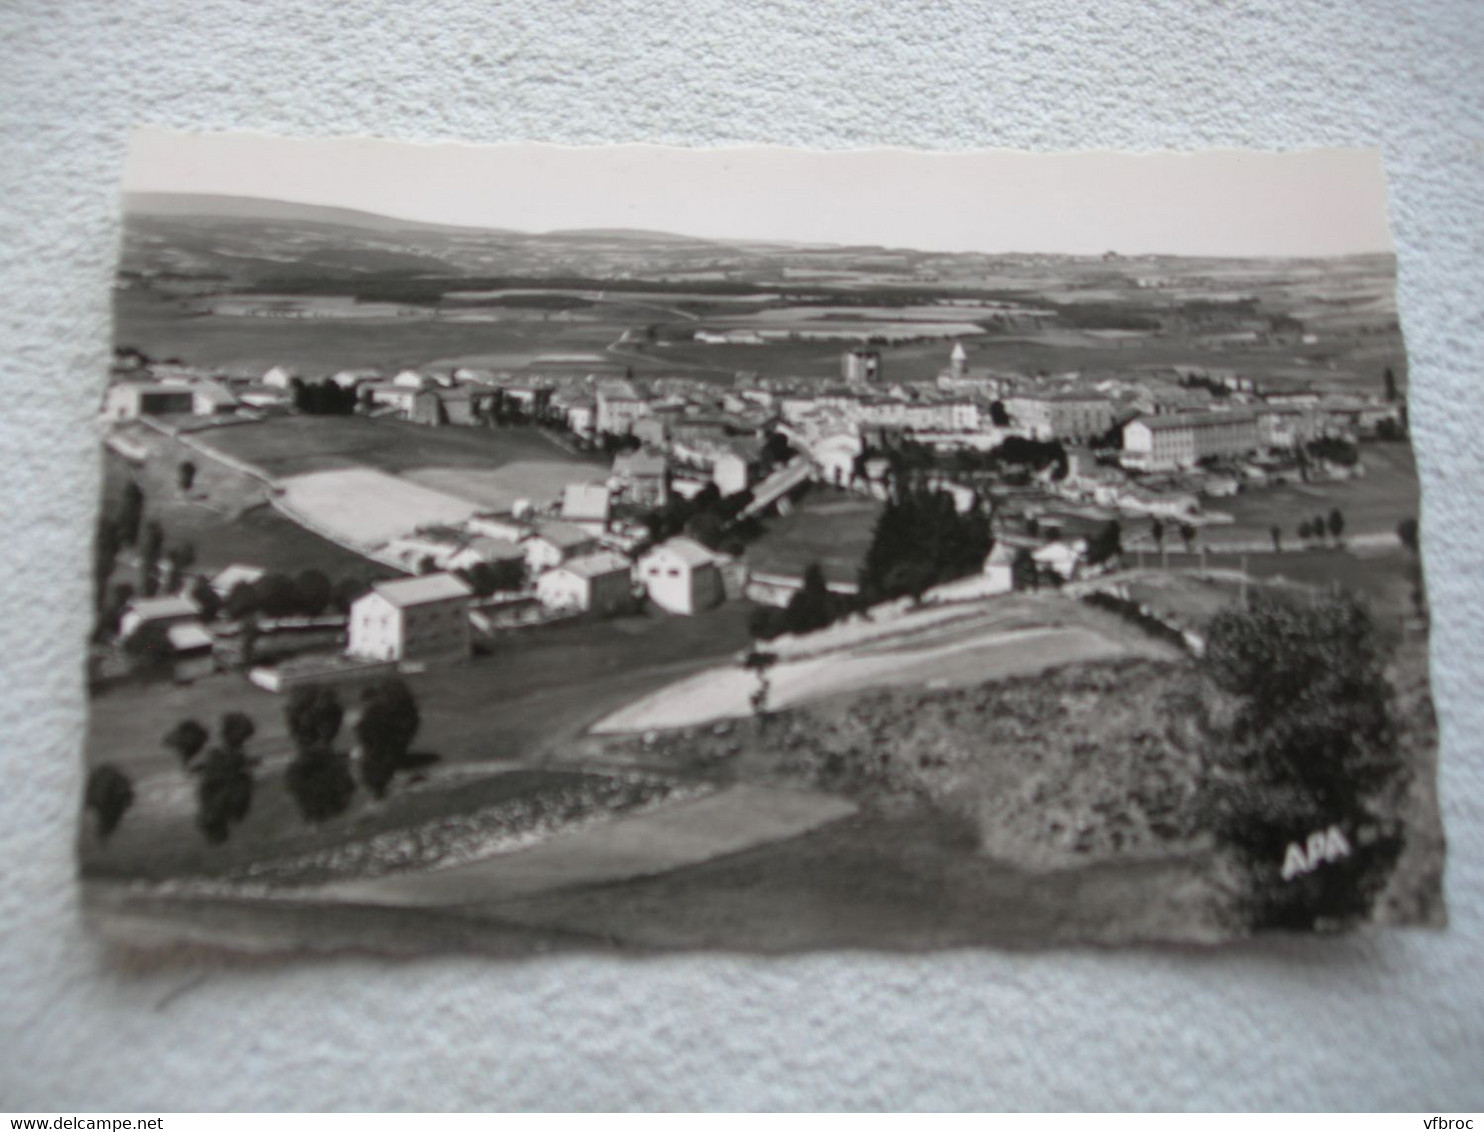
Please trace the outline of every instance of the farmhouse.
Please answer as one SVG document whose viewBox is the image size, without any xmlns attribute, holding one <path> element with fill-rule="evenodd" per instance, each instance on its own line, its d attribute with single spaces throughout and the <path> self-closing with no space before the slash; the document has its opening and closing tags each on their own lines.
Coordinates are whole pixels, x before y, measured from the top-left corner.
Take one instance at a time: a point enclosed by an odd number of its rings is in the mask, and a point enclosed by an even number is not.
<svg viewBox="0 0 1484 1132">
<path fill-rule="evenodd" d="M 119 636 L 121 640 L 127 640 L 147 625 L 157 625 L 167 628 L 177 625 L 196 622 L 200 615 L 200 610 L 194 600 L 184 595 L 168 595 L 164 596 L 135 598 L 129 602 L 120 620 Z"/>
<path fill-rule="evenodd" d="M 632 432 L 635 422 L 649 413 L 649 405 L 627 381 L 614 381 L 600 384 L 596 393 L 596 408 L 595 427 L 600 434 L 627 435 Z"/>
<path fill-rule="evenodd" d="M 519 542 L 532 533 L 531 524 L 513 512 L 493 512 L 477 514 L 468 519 L 465 524 L 466 529 L 476 534 L 491 538 Z"/>
<path fill-rule="evenodd" d="M 524 562 L 525 550 L 514 541 L 484 536 L 474 536 L 447 558 L 446 569 L 458 571 L 469 570 L 480 565 L 493 565 L 509 562 Z"/>
<path fill-rule="evenodd" d="M 691 615 L 716 605 L 724 599 L 724 587 L 718 558 L 700 543 L 685 537 L 677 537 L 658 545 L 640 559 L 636 569 L 638 580 L 644 587 L 651 601 L 662 609 L 675 614 Z"/>
<path fill-rule="evenodd" d="M 604 615 L 624 610 L 633 596 L 630 562 L 621 555 L 608 551 L 601 551 L 572 559 L 542 575 L 537 583 L 537 596 L 542 605 L 556 609 L 573 609 Z"/>
<path fill-rule="evenodd" d="M 1122 462 L 1125 466 L 1146 471 L 1169 470 L 1192 467 L 1207 457 L 1241 456 L 1259 451 L 1262 446 L 1256 416 L 1246 411 L 1176 414 L 1137 418 L 1124 426 Z"/>
<path fill-rule="evenodd" d="M 464 660 L 471 653 L 468 613 L 471 590 L 464 582 L 451 574 L 432 574 L 419 577 L 376 583 L 370 592 L 353 602 L 350 613 L 347 654 L 365 659 L 428 662 Z"/>
<path fill-rule="evenodd" d="M 166 630 L 165 635 L 171 655 L 173 677 L 178 681 L 188 681 L 212 674 L 216 669 L 213 638 L 200 623 L 192 620 L 170 625 Z"/>
<path fill-rule="evenodd" d="M 539 525 L 534 533 L 523 542 L 528 570 L 533 576 L 560 565 L 565 561 L 596 549 L 597 544 L 594 535 L 580 527 L 566 522 L 547 522 Z"/>
</svg>

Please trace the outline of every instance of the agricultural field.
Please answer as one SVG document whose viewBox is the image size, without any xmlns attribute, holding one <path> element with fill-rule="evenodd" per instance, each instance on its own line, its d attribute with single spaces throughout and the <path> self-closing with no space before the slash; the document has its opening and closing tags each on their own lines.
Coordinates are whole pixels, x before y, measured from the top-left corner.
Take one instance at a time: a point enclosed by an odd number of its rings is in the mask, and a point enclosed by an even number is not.
<svg viewBox="0 0 1484 1132">
<path fill-rule="evenodd" d="M 312 532 L 272 508 L 264 484 L 224 466 L 168 438 L 152 433 L 142 433 L 134 438 L 148 444 L 156 454 L 142 466 L 132 465 L 110 451 L 103 454 L 103 506 L 105 513 L 113 512 L 126 482 L 136 481 L 144 492 L 146 518 L 161 522 L 167 547 L 189 542 L 196 550 L 196 569 L 209 574 L 235 562 L 256 565 L 270 571 L 292 573 L 315 568 L 334 578 L 352 576 L 370 579 L 389 576 L 392 572 Z M 178 486 L 177 468 L 185 460 L 198 468 L 192 490 L 183 493 Z M 115 580 L 136 581 L 122 559 Z"/>
<path fill-rule="evenodd" d="M 397 476 L 368 468 L 349 468 L 292 475 L 282 480 L 281 505 L 285 512 L 313 529 L 370 551 L 421 527 L 431 525 L 458 526 L 480 510 L 477 503 L 425 487 Z"/>
<path fill-rule="evenodd" d="M 814 487 L 799 501 L 789 515 L 766 519 L 766 532 L 748 547 L 744 558 L 752 571 L 798 576 L 811 564 L 819 563 L 827 581 L 855 583 L 860 566 L 869 547 L 881 504 L 876 500 L 824 487 Z"/>
<path fill-rule="evenodd" d="M 1307 593 L 1317 593 L 1338 587 L 1354 592 L 1367 600 L 1383 626 L 1391 624 L 1395 618 L 1410 617 L 1415 608 L 1411 596 L 1417 573 L 1417 559 L 1397 546 L 1389 550 L 1360 553 L 1336 548 L 1286 551 L 1280 554 L 1268 553 L 1188 555 L 1172 549 L 1165 558 L 1171 570 L 1245 571 L 1256 583 L 1282 589 L 1301 587 Z"/>
<path fill-rule="evenodd" d="M 1339 507 L 1345 519 L 1344 537 L 1348 540 L 1395 547 L 1398 522 L 1419 516 L 1419 485 L 1415 460 L 1409 443 L 1375 442 L 1362 444 L 1360 451 L 1366 475 L 1351 480 L 1254 488 L 1233 497 L 1212 501 L 1212 509 L 1233 515 L 1235 523 L 1210 528 L 1209 540 L 1214 546 L 1225 542 L 1270 541 L 1271 526 L 1280 526 L 1284 543 L 1298 545 L 1297 525 Z"/>
<path fill-rule="evenodd" d="M 526 500 L 538 505 L 560 501 L 566 485 L 605 479 L 607 469 L 600 464 L 541 460 L 516 460 L 492 470 L 439 467 L 410 470 L 402 476 L 403 480 L 476 504 L 481 510 L 508 510 L 517 500 Z"/>
<path fill-rule="evenodd" d="M 364 467 L 395 474 L 426 468 L 496 469 L 517 461 L 588 465 L 547 439 L 539 430 L 524 428 L 496 430 L 451 427 L 438 429 L 386 418 L 294 415 L 270 418 L 253 425 L 221 428 L 194 434 L 205 445 L 257 468 L 272 478 L 329 470 Z"/>
<path fill-rule="evenodd" d="M 287 365 L 314 374 L 370 365 L 391 372 L 403 367 L 424 365 L 441 358 L 476 355 L 492 366 L 521 367 L 541 355 L 556 352 L 601 353 L 628 325 L 615 322 L 548 319 L 537 313 L 526 319 L 485 322 L 396 318 L 374 319 L 272 319 L 191 314 L 181 302 L 126 290 L 115 295 L 116 342 L 161 358 L 178 357 L 199 365 L 245 374 L 261 374 L 275 365 Z"/>
</svg>

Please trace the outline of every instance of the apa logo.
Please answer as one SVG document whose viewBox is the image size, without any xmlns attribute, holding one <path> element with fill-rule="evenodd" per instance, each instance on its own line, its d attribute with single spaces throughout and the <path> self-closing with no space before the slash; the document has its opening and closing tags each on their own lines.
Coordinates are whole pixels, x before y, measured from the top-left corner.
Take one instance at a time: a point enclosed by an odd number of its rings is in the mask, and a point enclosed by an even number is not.
<svg viewBox="0 0 1484 1132">
<path fill-rule="evenodd" d="M 1311 833 L 1304 843 L 1293 842 L 1287 846 L 1281 872 L 1283 881 L 1289 881 L 1312 872 L 1322 865 L 1336 862 L 1350 856 L 1352 851 L 1349 843 L 1338 825 L 1333 825 L 1327 829 Z"/>
</svg>

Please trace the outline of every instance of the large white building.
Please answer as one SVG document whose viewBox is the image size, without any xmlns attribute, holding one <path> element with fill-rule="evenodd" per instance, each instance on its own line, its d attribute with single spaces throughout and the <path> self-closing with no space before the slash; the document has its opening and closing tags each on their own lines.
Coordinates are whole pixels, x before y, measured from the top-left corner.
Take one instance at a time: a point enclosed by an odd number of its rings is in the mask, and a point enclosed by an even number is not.
<svg viewBox="0 0 1484 1132">
<path fill-rule="evenodd" d="M 689 538 L 677 537 L 658 545 L 638 560 L 635 571 L 637 579 L 644 587 L 651 601 L 660 608 L 672 613 L 690 615 L 714 606 L 724 600 L 725 592 L 718 558 L 706 547 Z"/>
<path fill-rule="evenodd" d="M 1061 392 L 1049 394 L 1026 394 L 1005 399 L 1004 405 L 1011 418 L 1034 438 L 1042 440 L 1086 440 L 1103 434 L 1116 422 L 1116 408 L 1107 398 L 1094 394 Z"/>
<path fill-rule="evenodd" d="M 596 392 L 594 426 L 599 433 L 618 435 L 627 435 L 632 432 L 636 421 L 650 413 L 649 402 L 639 395 L 631 384 L 625 381 L 613 381 L 600 384 Z"/>
<path fill-rule="evenodd" d="M 1124 426 L 1121 461 L 1125 466 L 1145 471 L 1166 471 L 1193 467 L 1205 458 L 1241 456 L 1259 451 L 1263 446 L 1256 415 L 1245 411 L 1203 413 L 1179 413 L 1137 418 Z"/>
<path fill-rule="evenodd" d="M 355 601 L 350 610 L 347 653 L 352 656 L 370 660 L 433 662 L 465 660 L 471 653 L 469 603 L 472 591 L 461 579 L 449 574 L 432 574 L 423 576 L 376 583 L 370 592 Z"/>
</svg>

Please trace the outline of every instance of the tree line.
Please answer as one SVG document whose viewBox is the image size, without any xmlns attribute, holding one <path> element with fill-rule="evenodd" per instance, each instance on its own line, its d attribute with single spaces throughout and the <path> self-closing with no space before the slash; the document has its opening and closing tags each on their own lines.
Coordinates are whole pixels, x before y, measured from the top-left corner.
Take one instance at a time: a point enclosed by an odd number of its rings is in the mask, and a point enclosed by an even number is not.
<svg viewBox="0 0 1484 1132">
<path fill-rule="evenodd" d="M 218 722 L 215 745 L 207 727 L 193 718 L 182 719 L 162 737 L 162 745 L 174 753 L 183 770 L 195 778 L 196 824 L 205 840 L 222 845 L 249 814 L 257 786 L 257 760 L 248 753 L 247 745 L 258 729 L 250 716 L 238 710 L 225 713 Z M 284 783 L 303 820 L 316 825 L 346 812 L 357 790 L 348 752 L 336 747 L 346 710 L 335 688 L 325 685 L 304 685 L 292 690 L 284 702 L 284 717 L 296 752 L 285 772 Z M 377 800 L 385 797 L 397 774 L 422 764 L 428 757 L 414 755 L 410 748 L 422 721 L 413 690 L 400 678 L 388 678 L 366 686 L 359 695 L 360 714 L 354 728 L 362 786 Z M 93 815 L 100 839 L 109 839 L 136 798 L 130 778 L 114 764 L 102 764 L 91 771 L 85 789 L 84 808 Z"/>
</svg>

